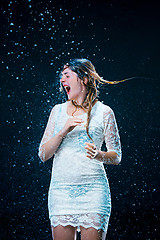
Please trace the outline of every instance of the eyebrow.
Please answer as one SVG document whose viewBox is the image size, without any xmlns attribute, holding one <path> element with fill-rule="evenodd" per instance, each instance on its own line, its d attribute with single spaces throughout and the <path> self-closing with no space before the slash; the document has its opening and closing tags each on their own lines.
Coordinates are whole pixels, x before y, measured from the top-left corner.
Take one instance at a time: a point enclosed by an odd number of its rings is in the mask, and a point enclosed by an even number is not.
<svg viewBox="0 0 160 240">
<path fill-rule="evenodd" d="M 63 73 L 60 74 L 65 75 L 69 73 L 70 72 L 67 72 Z"/>
</svg>

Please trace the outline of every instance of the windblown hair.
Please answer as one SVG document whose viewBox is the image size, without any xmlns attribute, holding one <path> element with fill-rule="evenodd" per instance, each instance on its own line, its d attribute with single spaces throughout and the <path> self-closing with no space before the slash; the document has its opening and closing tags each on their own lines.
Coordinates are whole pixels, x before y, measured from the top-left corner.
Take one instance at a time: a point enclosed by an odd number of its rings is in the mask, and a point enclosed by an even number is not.
<svg viewBox="0 0 160 240">
<path fill-rule="evenodd" d="M 73 100 L 72 99 L 72 103 L 76 108 L 79 107 L 83 109 L 88 109 L 87 114 L 87 118 L 86 131 L 88 136 L 92 141 L 93 143 L 93 140 L 89 134 L 89 128 L 90 116 L 92 108 L 92 107 L 97 100 L 98 95 L 99 91 L 97 89 L 97 83 L 104 84 L 115 84 L 131 79 L 131 78 L 126 79 L 119 81 L 109 81 L 105 80 L 101 77 L 99 75 L 96 71 L 95 68 L 91 62 L 92 61 L 90 61 L 86 59 L 73 59 L 66 63 L 64 65 L 62 71 L 63 71 L 67 68 L 68 68 L 74 72 L 77 73 L 78 77 L 83 81 L 83 83 L 87 88 L 87 93 L 86 97 L 81 105 L 79 105 Z M 86 77 L 88 80 L 86 85 L 84 81 Z M 74 114 L 73 112 L 72 116 Z"/>
</svg>

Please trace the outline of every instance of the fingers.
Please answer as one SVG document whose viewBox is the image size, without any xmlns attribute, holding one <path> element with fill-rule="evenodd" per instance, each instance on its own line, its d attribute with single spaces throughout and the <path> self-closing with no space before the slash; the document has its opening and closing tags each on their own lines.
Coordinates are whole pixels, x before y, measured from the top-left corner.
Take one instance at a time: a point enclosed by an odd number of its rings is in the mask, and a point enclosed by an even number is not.
<svg viewBox="0 0 160 240">
<path fill-rule="evenodd" d="M 85 146 L 87 147 L 84 148 L 88 151 L 86 152 L 89 153 L 94 154 L 95 153 L 95 149 L 94 149 L 90 147 Z"/>
<path fill-rule="evenodd" d="M 97 154 L 98 156 L 98 151 L 96 150 L 93 152 L 95 153 L 87 151 L 87 155 L 86 156 L 91 159 L 96 158 Z"/>
<path fill-rule="evenodd" d="M 77 118 L 73 118 L 70 120 L 77 123 L 81 123 L 85 121 L 84 120 Z"/>
<path fill-rule="evenodd" d="M 73 122 L 79 123 L 83 123 L 85 121 L 81 120 L 73 120 Z"/>
<path fill-rule="evenodd" d="M 81 126 L 84 121 L 85 120 L 83 120 L 79 118 L 69 118 L 66 123 L 64 127 L 64 130 L 68 133 L 72 131 L 76 126 Z"/>
<path fill-rule="evenodd" d="M 92 149 L 96 149 L 96 147 L 93 143 L 85 142 L 85 144 L 89 147 L 94 148 Z"/>
<path fill-rule="evenodd" d="M 84 121 L 81 119 L 73 119 L 72 126 L 76 126 L 81 125 Z"/>
<path fill-rule="evenodd" d="M 68 120 L 68 124 L 67 122 L 68 126 L 74 126 L 81 125 L 84 121 L 82 119 L 76 118 L 71 118 L 69 119 Z"/>
<path fill-rule="evenodd" d="M 90 143 L 86 143 L 88 142 L 84 143 L 86 144 L 85 148 L 87 151 L 86 150 L 87 154 L 87 158 L 88 157 L 91 159 L 96 157 L 98 153 L 97 149 L 96 151 L 96 146 L 94 144 Z"/>
<path fill-rule="evenodd" d="M 81 126 L 81 123 L 74 122 L 73 124 L 72 122 L 72 126 Z"/>
</svg>

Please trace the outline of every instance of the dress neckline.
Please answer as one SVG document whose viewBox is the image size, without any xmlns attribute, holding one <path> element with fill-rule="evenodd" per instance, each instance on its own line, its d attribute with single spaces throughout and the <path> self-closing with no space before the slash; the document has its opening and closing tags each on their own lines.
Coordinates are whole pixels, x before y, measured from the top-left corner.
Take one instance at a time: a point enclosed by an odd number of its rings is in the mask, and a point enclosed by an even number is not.
<svg viewBox="0 0 160 240">
<path fill-rule="evenodd" d="M 82 114 L 73 116 L 68 114 L 67 111 L 67 103 L 66 101 L 66 106 L 65 111 L 67 116 L 72 117 L 77 117 L 82 116 L 86 114 L 88 113 L 86 112 Z M 97 101 L 92 108 L 93 110 L 94 108 L 97 104 L 99 101 Z M 92 111 L 92 110 L 91 109 L 91 111 Z"/>
</svg>

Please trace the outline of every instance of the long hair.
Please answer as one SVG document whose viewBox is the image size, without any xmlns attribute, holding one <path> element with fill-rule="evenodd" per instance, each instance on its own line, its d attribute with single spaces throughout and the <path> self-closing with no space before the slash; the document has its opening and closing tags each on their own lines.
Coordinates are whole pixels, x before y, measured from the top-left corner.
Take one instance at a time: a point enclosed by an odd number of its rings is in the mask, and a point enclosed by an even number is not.
<svg viewBox="0 0 160 240">
<path fill-rule="evenodd" d="M 63 67 L 62 71 L 63 71 L 67 68 L 68 68 L 77 74 L 78 76 L 83 82 L 87 89 L 87 93 L 86 97 L 81 105 L 79 105 L 73 100 L 72 99 L 72 103 L 76 108 L 78 107 L 84 109 L 88 109 L 87 114 L 87 118 L 86 131 L 88 136 L 92 141 L 93 143 L 93 140 L 89 134 L 89 125 L 91 112 L 93 104 L 97 101 L 98 94 L 99 92 L 97 89 L 97 83 L 104 84 L 116 84 L 133 78 L 128 78 L 123 80 L 117 81 L 109 81 L 105 80 L 101 77 L 99 75 L 96 71 L 95 68 L 92 63 L 87 59 L 82 59 L 84 58 L 80 59 L 72 59 L 68 62 L 63 65 Z M 85 78 L 87 78 L 87 84 L 84 83 Z M 74 113 L 73 111 L 72 116 Z"/>
</svg>

